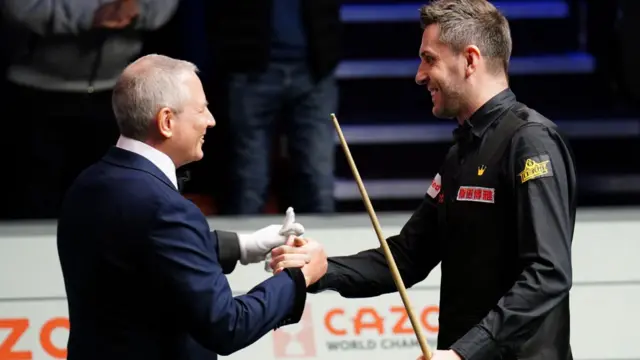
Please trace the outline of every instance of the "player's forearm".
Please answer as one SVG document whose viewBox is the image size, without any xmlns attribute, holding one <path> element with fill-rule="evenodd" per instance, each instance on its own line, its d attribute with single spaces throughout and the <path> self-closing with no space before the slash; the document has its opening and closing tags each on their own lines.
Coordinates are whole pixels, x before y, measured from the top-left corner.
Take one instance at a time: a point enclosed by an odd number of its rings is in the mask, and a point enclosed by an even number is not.
<svg viewBox="0 0 640 360">
<path fill-rule="evenodd" d="M 342 296 L 348 298 L 359 298 L 372 297 L 387 293 L 394 292 L 396 288 L 388 266 L 383 255 L 376 249 L 371 249 L 354 255 L 333 257 L 328 258 L 328 270 L 325 276 L 317 283 L 308 288 L 308 292 L 316 293 L 328 290 L 336 291 Z"/>
<path fill-rule="evenodd" d="M 341 296 L 348 298 L 359 298 L 372 297 L 393 292 L 397 290 L 392 274 L 382 248 L 368 250 L 349 256 L 338 256 L 328 258 L 329 267 L 327 273 L 320 281 L 309 288 L 307 292 L 316 293 L 329 290 L 338 291 Z M 408 288 L 425 279 L 433 268 L 440 262 L 440 255 L 436 247 L 427 250 L 424 245 L 430 242 L 416 236 L 410 236 L 414 230 L 410 221 L 400 233 L 387 239 L 388 245 L 404 284 Z"/>
</svg>

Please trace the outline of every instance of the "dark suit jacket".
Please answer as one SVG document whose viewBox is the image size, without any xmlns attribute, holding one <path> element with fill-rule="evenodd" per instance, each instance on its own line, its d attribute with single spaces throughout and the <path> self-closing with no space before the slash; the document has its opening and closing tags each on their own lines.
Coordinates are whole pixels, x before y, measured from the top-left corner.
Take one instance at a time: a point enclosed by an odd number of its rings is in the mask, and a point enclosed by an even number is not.
<svg viewBox="0 0 640 360">
<path fill-rule="evenodd" d="M 306 301 L 306 290 L 304 277 L 298 268 L 272 277 L 252 289 L 248 294 L 234 297 L 218 259 L 218 237 L 216 232 L 211 232 L 204 216 L 194 204 L 184 198 L 158 168 L 142 156 L 114 147 L 100 161 L 83 172 L 77 179 L 67 194 L 59 220 L 57 234 L 58 250 L 67 294 L 71 327 L 68 343 L 68 360 L 133 359 L 209 360 L 217 358 L 215 354 L 228 355 L 251 344 L 274 328 L 299 321 Z"/>
</svg>

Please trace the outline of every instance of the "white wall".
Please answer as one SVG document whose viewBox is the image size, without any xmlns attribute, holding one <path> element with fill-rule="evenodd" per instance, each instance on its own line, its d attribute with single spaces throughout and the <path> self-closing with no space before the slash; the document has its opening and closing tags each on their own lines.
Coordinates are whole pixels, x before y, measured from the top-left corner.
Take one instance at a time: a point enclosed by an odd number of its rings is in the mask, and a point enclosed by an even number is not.
<svg viewBox="0 0 640 360">
<path fill-rule="evenodd" d="M 640 359 L 640 343 L 636 328 L 640 322 L 640 315 L 634 304 L 640 304 L 640 263 L 636 260 L 640 250 L 640 211 L 609 210 L 605 212 L 581 211 L 576 228 L 573 250 L 574 272 L 574 287 L 572 291 L 572 343 L 575 359 Z M 33 359 L 64 358 L 64 349 L 68 332 L 65 328 L 67 311 L 62 279 L 58 264 L 53 223 L 0 226 L 0 360 L 11 359 L 9 351 L 30 351 Z M 268 334 L 252 346 L 235 354 L 229 358 L 293 359 L 313 357 L 332 360 L 361 358 L 386 360 L 391 356 L 415 360 L 421 351 L 410 331 L 410 323 L 403 314 L 401 298 L 397 293 L 363 300 L 344 299 L 333 293 L 309 295 L 305 319 L 299 324 Z M 307 235 L 322 242 L 330 255 L 343 255 L 378 246 L 378 241 L 366 214 L 323 218 L 298 217 L 307 229 Z M 429 278 L 409 291 L 412 305 L 418 315 L 425 314 L 425 331 L 432 344 L 437 334 L 437 315 L 439 268 Z M 260 264 L 238 268 L 229 278 L 234 291 L 243 292 L 270 276 Z M 280 218 L 244 219 L 211 219 L 211 226 L 226 230 L 250 231 L 271 223 L 280 223 Z M 397 233 L 410 214 L 379 215 L 385 236 Z M 358 315 L 361 323 L 366 325 L 360 334 L 356 332 Z M 378 330 L 374 325 L 376 315 L 383 319 Z M 296 349 L 304 356 L 286 356 Z M 299 339 L 292 343 L 286 339 Z M 15 342 L 9 350 L 9 342 Z M 19 332 L 23 334 L 14 341 Z"/>
</svg>

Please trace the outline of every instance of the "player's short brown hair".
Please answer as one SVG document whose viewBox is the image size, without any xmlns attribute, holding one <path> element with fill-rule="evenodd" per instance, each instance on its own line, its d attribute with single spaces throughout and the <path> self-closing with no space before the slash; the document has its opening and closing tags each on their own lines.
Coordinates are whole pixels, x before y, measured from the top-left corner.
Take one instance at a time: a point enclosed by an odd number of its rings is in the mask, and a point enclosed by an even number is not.
<svg viewBox="0 0 640 360">
<path fill-rule="evenodd" d="M 420 8 L 420 20 L 422 28 L 434 24 L 438 25 L 440 32 L 440 41 L 447 45 L 455 52 L 461 52 L 466 46 L 473 45 L 478 47 L 483 56 L 487 58 L 490 67 L 490 71 L 507 73 L 509 61 L 512 50 L 512 41 L 508 21 L 496 7 L 488 1 L 484 0 L 433 0 Z"/>
</svg>

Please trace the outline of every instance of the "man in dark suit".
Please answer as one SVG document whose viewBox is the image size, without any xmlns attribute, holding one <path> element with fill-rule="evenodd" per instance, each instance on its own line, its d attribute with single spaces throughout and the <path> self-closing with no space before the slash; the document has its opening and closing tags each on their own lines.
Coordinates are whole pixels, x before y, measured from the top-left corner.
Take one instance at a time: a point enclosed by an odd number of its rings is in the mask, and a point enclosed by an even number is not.
<svg viewBox="0 0 640 360">
<path fill-rule="evenodd" d="M 234 297 L 224 274 L 230 272 L 237 260 L 244 264 L 260 262 L 274 242 L 285 243 L 285 234 L 279 234 L 280 226 L 274 225 L 245 236 L 210 230 L 206 219 L 196 206 L 177 192 L 175 168 L 202 159 L 203 134 L 216 123 L 208 109 L 205 95 L 193 64 L 163 56 L 151 55 L 141 58 L 126 68 L 115 87 L 113 95 L 113 108 L 122 137 L 101 160 L 84 171 L 75 181 L 65 198 L 58 225 L 58 249 L 67 294 L 71 327 L 68 343 L 68 359 L 181 359 L 215 359 L 217 354 L 228 355 L 251 344 L 274 328 L 299 321 L 306 301 L 306 289 L 326 272 L 326 256 L 318 243 L 310 243 L 316 249 L 303 259 L 301 268 L 288 268 L 256 286 L 245 295 Z"/>
</svg>

